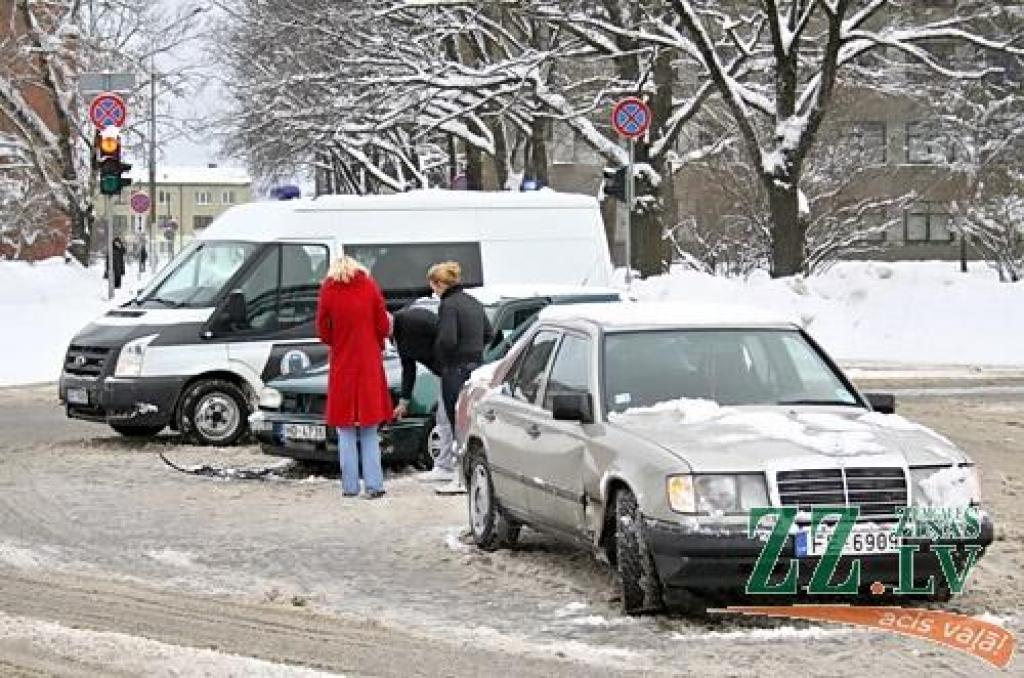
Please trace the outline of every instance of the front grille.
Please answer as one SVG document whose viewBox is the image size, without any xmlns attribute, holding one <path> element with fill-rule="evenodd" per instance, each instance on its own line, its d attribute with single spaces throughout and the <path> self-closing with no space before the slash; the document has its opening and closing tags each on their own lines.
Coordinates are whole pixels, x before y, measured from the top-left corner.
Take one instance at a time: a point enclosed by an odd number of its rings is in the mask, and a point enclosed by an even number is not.
<svg viewBox="0 0 1024 678">
<path fill-rule="evenodd" d="M 323 415 L 326 410 L 326 395 L 314 394 L 305 394 L 287 393 L 282 397 L 281 412 L 285 413 Z"/>
<path fill-rule="evenodd" d="M 801 511 L 808 511 L 817 506 L 856 506 L 860 508 L 859 519 L 865 521 L 882 521 L 896 519 L 896 508 L 907 506 L 907 486 L 903 468 L 857 468 L 781 471 L 777 473 L 776 479 L 781 505 L 797 507 Z"/>
<path fill-rule="evenodd" d="M 102 374 L 111 352 L 110 348 L 93 347 L 77 345 L 71 345 L 65 357 L 64 368 L 65 373 L 78 376 L 97 377 Z"/>
</svg>

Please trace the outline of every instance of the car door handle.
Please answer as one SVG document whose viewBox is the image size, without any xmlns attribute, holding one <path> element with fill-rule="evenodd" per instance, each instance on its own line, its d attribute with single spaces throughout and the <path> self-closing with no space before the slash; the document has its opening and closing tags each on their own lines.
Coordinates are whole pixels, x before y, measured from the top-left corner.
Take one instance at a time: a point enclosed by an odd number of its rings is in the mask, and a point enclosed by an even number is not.
<svg viewBox="0 0 1024 678">
<path fill-rule="evenodd" d="M 487 410 L 483 412 L 483 418 L 488 422 L 494 422 L 497 418 L 494 410 Z"/>
<path fill-rule="evenodd" d="M 532 438 L 538 438 L 541 434 L 541 430 L 538 424 L 531 424 L 526 430 L 527 435 Z"/>
</svg>

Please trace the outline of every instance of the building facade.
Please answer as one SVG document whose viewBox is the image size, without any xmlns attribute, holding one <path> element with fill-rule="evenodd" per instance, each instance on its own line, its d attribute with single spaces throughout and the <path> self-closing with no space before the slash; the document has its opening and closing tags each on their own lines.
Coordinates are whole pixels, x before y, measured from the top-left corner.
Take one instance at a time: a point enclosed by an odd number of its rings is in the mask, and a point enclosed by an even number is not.
<svg viewBox="0 0 1024 678">
<path fill-rule="evenodd" d="M 144 242 L 152 261 L 166 261 L 189 242 L 219 215 L 229 208 L 252 200 L 252 182 L 246 171 L 238 168 L 213 166 L 199 167 L 158 167 L 155 189 L 156 223 L 149 229 L 150 213 L 134 214 L 131 205 L 132 194 L 149 192 L 147 168 L 136 165 L 131 172 L 132 185 L 112 200 L 110 208 L 114 233 L 123 238 L 130 253 L 137 253 Z M 97 214 L 103 215 L 105 207 L 103 197 L 97 195 Z"/>
</svg>

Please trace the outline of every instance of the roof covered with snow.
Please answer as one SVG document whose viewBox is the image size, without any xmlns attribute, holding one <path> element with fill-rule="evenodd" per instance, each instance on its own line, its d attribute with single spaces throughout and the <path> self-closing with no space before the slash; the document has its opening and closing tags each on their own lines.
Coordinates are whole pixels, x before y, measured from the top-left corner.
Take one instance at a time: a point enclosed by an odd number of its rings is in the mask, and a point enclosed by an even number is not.
<svg viewBox="0 0 1024 678">
<path fill-rule="evenodd" d="M 515 299 L 535 297 L 565 297 L 580 296 L 593 297 L 597 295 L 622 296 L 621 291 L 610 287 L 586 287 L 570 285 L 548 284 L 513 284 L 487 285 L 466 290 L 483 304 L 494 304 L 507 299 Z"/>
<path fill-rule="evenodd" d="M 245 168 L 229 167 L 183 166 L 163 166 L 157 165 L 156 180 L 157 185 L 184 185 L 247 186 L 253 183 Z M 147 184 L 149 179 L 148 167 L 137 163 L 133 168 L 130 176 L 135 184 Z"/>
<path fill-rule="evenodd" d="M 457 191 L 437 189 L 430 189 L 394 194 L 362 196 L 346 195 L 333 195 L 279 202 L 283 210 L 292 211 L 419 210 L 463 209 L 476 207 L 518 209 L 541 208 L 545 209 L 560 208 L 572 209 L 579 208 L 592 208 L 597 204 L 595 197 L 581 194 L 561 193 L 549 190 L 525 192 L 493 191 Z"/>
<path fill-rule="evenodd" d="M 624 302 L 618 303 L 585 304 L 547 307 L 541 313 L 541 318 L 548 320 L 582 320 L 594 323 L 608 329 L 625 329 L 645 327 L 793 327 L 797 325 L 796 320 L 783 314 L 767 312 L 754 308 L 733 305 L 677 302 L 669 303 Z"/>
</svg>

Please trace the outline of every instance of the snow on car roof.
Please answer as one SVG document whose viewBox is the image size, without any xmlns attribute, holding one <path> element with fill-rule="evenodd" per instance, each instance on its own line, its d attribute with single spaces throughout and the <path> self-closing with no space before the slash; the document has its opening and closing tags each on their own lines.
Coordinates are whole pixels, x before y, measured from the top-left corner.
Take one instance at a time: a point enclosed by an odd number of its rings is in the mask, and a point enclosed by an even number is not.
<svg viewBox="0 0 1024 678">
<path fill-rule="evenodd" d="M 550 306 L 542 310 L 540 316 L 541 320 L 585 320 L 609 329 L 645 327 L 668 327 L 685 326 L 708 327 L 724 326 L 791 327 L 799 325 L 794 318 L 753 308 L 733 305 L 677 302 L 673 303 L 620 302 L 614 303 Z"/>
<path fill-rule="evenodd" d="M 515 284 L 485 285 L 481 287 L 467 288 L 467 292 L 484 304 L 494 304 L 506 299 L 515 299 L 537 297 L 558 297 L 610 295 L 621 296 L 621 291 L 610 287 L 591 287 L 571 285 L 547 284 Z"/>
</svg>

